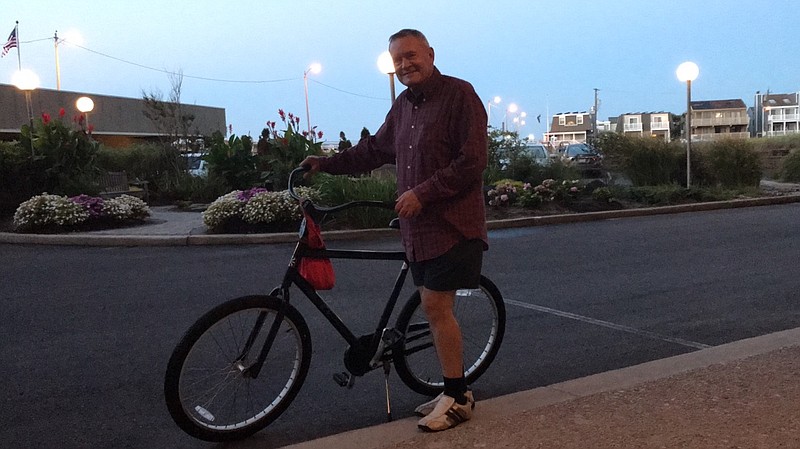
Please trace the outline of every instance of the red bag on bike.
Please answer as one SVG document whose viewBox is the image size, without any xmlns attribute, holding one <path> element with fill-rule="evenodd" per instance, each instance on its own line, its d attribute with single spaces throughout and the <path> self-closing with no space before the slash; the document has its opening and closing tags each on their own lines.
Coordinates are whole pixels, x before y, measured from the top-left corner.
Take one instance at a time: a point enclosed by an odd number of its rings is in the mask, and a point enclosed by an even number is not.
<svg viewBox="0 0 800 449">
<path fill-rule="evenodd" d="M 330 259 L 325 258 L 323 259 L 319 258 L 303 257 L 300 261 L 298 268 L 299 274 L 305 279 L 317 290 L 329 290 L 333 288 L 335 283 L 335 274 Z M 306 240 L 309 248 L 316 249 L 324 249 L 325 245 L 322 239 L 321 232 L 319 225 L 304 212 L 306 223 Z"/>
</svg>

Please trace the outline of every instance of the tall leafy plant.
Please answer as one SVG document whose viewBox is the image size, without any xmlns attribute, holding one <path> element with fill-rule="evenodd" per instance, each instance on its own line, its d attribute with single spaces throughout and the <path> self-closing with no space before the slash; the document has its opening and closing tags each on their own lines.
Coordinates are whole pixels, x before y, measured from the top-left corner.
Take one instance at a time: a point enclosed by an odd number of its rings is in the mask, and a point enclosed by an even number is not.
<svg viewBox="0 0 800 449">
<path fill-rule="evenodd" d="M 74 116 L 72 124 L 68 125 L 64 120 L 65 112 L 61 107 L 57 118 L 53 119 L 47 112 L 34 122 L 32 129 L 29 125 L 23 125 L 21 131 L 21 143 L 24 148 L 32 148 L 32 165 L 39 167 L 44 175 L 42 190 L 62 195 L 95 194 L 99 191 L 98 177 L 100 172 L 96 160 L 100 144 L 91 138 L 92 127 L 87 125 L 84 114 Z"/>
<path fill-rule="evenodd" d="M 276 121 L 268 121 L 259 138 L 257 145 L 257 150 L 263 183 L 277 190 L 285 188 L 288 182 L 288 175 L 295 168 L 309 155 L 322 155 L 322 142 L 317 140 L 323 137 L 323 131 L 317 131 L 315 126 L 311 131 L 299 131 L 300 118 L 291 113 L 286 113 L 280 108 L 278 112 L 281 121 L 285 126 L 285 130 L 278 130 Z"/>
<path fill-rule="evenodd" d="M 245 136 L 240 137 L 232 135 L 227 141 L 219 131 L 212 133 L 210 148 L 208 154 L 204 156 L 209 165 L 209 175 L 219 177 L 225 180 L 231 190 L 244 190 L 258 185 L 260 178 L 257 166 L 257 159 L 252 150 L 252 138 Z"/>
</svg>

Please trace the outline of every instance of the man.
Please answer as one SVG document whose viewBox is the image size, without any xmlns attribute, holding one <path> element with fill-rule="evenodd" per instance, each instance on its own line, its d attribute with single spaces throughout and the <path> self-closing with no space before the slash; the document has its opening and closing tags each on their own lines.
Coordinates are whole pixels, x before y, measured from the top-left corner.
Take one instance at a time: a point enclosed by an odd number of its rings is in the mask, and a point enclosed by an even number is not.
<svg viewBox="0 0 800 449">
<path fill-rule="evenodd" d="M 402 239 L 414 281 L 420 292 L 423 309 L 427 315 L 444 379 L 445 391 L 433 400 L 418 407 L 415 412 L 423 416 L 418 425 L 425 431 L 445 430 L 471 418 L 474 400 L 464 378 L 461 331 L 452 312 L 457 288 L 478 288 L 483 252 L 488 248 L 482 185 L 482 175 L 487 163 L 486 113 L 472 86 L 465 81 L 441 74 L 434 64 L 434 51 L 423 34 L 417 30 L 403 29 L 389 38 L 389 49 L 399 81 L 409 88 L 398 96 L 379 131 L 346 151 L 328 158 L 309 157 L 302 163 L 311 166 L 310 175 L 320 170 L 334 174 L 357 173 L 374 169 L 386 163 L 397 163 L 398 196 L 395 209 L 400 218 Z"/>
</svg>

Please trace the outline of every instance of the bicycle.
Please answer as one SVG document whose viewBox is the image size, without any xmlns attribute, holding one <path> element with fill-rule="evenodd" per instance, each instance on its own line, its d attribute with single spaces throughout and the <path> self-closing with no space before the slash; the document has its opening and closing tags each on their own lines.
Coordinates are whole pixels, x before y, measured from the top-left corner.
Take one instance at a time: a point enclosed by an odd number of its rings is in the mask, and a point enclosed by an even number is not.
<svg viewBox="0 0 800 449">
<path fill-rule="evenodd" d="M 414 292 L 399 313 L 394 327 L 387 327 L 408 274 L 408 264 L 404 251 L 343 250 L 310 248 L 307 241 L 309 219 L 318 222 L 326 216 L 353 207 L 373 207 L 394 208 L 393 204 L 375 201 L 355 201 L 332 207 L 322 207 L 300 197 L 294 188 L 296 177 L 308 169 L 298 167 L 289 176 L 289 194 L 301 203 L 306 215 L 300 225 L 299 237 L 280 285 L 266 295 L 250 295 L 229 300 L 208 311 L 187 330 L 170 357 L 165 377 L 164 392 L 168 409 L 175 423 L 189 435 L 207 441 L 227 441 L 245 438 L 263 429 L 285 411 L 299 391 L 308 373 L 311 357 L 311 334 L 303 316 L 290 302 L 290 287 L 295 286 L 310 300 L 347 343 L 344 358 L 345 372 L 334 375 L 334 380 L 342 387 L 352 387 L 355 378 L 382 367 L 386 378 L 387 419 L 392 420 L 388 383 L 390 364 L 394 362 L 399 378 L 411 389 L 424 395 L 433 396 L 443 391 L 440 366 L 433 345 L 428 324 L 421 309 L 419 292 Z M 371 260 L 395 260 L 403 263 L 374 333 L 356 336 L 296 268 L 304 257 L 317 258 Z M 497 353 L 503 338 L 506 320 L 504 303 L 500 292 L 488 278 L 481 276 L 479 289 L 457 291 L 454 310 L 463 334 L 465 376 L 470 385 L 487 370 Z M 391 227 L 399 228 L 395 218 Z"/>
</svg>

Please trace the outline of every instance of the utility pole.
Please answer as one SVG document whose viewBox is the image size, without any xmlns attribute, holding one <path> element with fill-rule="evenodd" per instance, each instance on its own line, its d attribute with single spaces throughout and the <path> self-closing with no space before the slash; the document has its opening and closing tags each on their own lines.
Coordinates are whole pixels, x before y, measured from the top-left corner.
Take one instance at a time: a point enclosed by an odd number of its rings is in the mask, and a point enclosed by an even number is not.
<svg viewBox="0 0 800 449">
<path fill-rule="evenodd" d="M 597 126 L 598 104 L 598 95 L 599 89 L 594 87 L 594 111 L 592 127 L 592 138 L 593 140 L 597 138 Z"/>
</svg>

